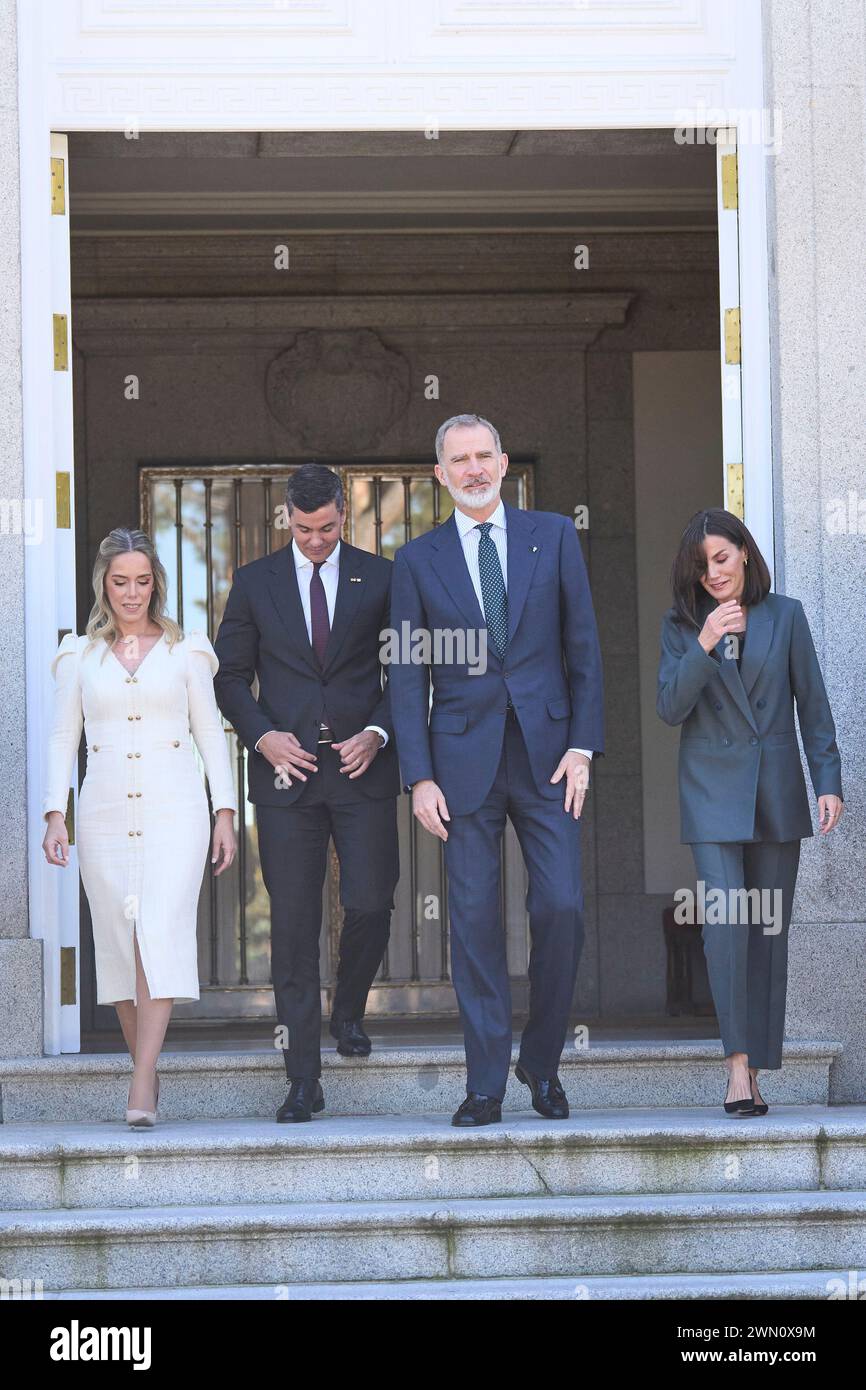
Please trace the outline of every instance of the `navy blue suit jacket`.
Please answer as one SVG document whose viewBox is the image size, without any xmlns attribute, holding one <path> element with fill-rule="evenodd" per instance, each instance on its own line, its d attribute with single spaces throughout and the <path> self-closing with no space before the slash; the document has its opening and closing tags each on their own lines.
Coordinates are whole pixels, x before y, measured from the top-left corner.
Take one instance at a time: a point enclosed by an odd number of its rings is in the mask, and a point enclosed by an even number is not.
<svg viewBox="0 0 866 1390">
<path fill-rule="evenodd" d="M 501 754 L 508 696 L 515 708 L 540 794 L 562 801 L 565 784 L 549 782 L 565 750 L 576 746 L 603 753 L 603 697 L 601 656 L 586 569 L 573 521 L 559 514 L 518 510 L 506 504 L 509 641 L 502 661 L 491 639 L 487 644 L 487 671 L 470 675 L 470 662 L 449 660 L 447 650 L 437 653 L 434 641 L 430 666 L 402 659 L 389 666 L 391 709 L 404 788 L 423 779 L 434 779 L 443 791 L 450 815 L 470 814 L 482 804 L 494 782 Z M 444 524 L 402 546 L 394 558 L 390 624 L 396 634 L 421 632 L 486 630 L 486 622 L 472 584 L 453 514 Z"/>
</svg>

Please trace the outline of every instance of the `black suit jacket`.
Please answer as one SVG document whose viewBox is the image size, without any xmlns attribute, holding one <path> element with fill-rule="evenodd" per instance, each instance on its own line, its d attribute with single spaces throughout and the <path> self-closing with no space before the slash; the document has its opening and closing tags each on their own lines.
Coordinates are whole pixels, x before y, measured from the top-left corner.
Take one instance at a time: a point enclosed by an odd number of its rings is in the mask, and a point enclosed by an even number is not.
<svg viewBox="0 0 866 1390">
<path fill-rule="evenodd" d="M 316 753 L 320 723 L 326 722 L 340 742 L 373 723 L 386 731 L 389 740 L 363 776 L 352 781 L 360 795 L 376 799 L 399 795 L 399 777 L 387 685 L 380 660 L 380 632 L 388 626 L 392 563 L 341 541 L 337 598 L 324 666 L 320 669 L 308 636 L 291 545 L 237 568 L 214 646 L 220 664 L 214 683 L 217 703 L 248 750 L 248 801 L 258 804 L 290 805 L 299 797 L 306 783 L 294 778 L 290 787 L 277 787 L 275 769 L 254 745 L 269 729 L 293 733 L 305 749 Z M 258 699 L 253 696 L 251 686 L 258 675 Z"/>
</svg>

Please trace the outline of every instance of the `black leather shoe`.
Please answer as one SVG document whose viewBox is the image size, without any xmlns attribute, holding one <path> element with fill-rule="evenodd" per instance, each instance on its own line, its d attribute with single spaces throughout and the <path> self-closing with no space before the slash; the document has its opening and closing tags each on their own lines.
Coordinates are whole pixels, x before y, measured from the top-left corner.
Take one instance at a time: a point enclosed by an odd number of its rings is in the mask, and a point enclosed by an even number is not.
<svg viewBox="0 0 866 1390">
<path fill-rule="evenodd" d="M 372 1048 L 371 1041 L 358 1020 L 337 1021 L 331 1020 L 329 1027 L 331 1035 L 337 1039 L 337 1052 L 344 1056 L 368 1056 Z"/>
<path fill-rule="evenodd" d="M 515 1075 L 519 1081 L 530 1087 L 533 1109 L 545 1118 L 563 1119 L 569 1117 L 569 1105 L 564 1091 L 557 1075 L 550 1079 L 538 1077 L 526 1070 L 518 1063 L 515 1069 Z"/>
<path fill-rule="evenodd" d="M 277 1113 L 276 1118 L 278 1123 L 310 1121 L 312 1114 L 322 1111 L 325 1105 L 322 1089 L 319 1081 L 308 1078 L 292 1078 L 287 1095 Z"/>
<path fill-rule="evenodd" d="M 452 1118 L 452 1126 L 460 1127 L 479 1126 L 501 1121 L 501 1100 L 473 1092 L 469 1092 L 466 1099 L 457 1110 Z"/>
</svg>

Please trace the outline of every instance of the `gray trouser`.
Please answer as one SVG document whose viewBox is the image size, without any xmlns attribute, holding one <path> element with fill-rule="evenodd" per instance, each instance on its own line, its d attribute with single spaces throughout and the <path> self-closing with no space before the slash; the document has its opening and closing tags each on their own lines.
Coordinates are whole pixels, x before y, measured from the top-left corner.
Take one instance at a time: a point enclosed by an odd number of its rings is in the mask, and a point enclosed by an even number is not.
<svg viewBox="0 0 866 1390">
<path fill-rule="evenodd" d="M 708 899 L 714 889 L 723 890 L 724 902 L 717 898 L 712 910 L 708 904 L 702 935 L 709 979 L 725 1054 L 747 1053 L 750 1067 L 775 1070 L 781 1067 L 787 984 L 788 935 L 800 853 L 800 840 L 782 842 L 692 843 L 698 881 L 703 880 Z M 742 889 L 762 889 L 760 903 L 755 894 L 746 903 Z"/>
</svg>

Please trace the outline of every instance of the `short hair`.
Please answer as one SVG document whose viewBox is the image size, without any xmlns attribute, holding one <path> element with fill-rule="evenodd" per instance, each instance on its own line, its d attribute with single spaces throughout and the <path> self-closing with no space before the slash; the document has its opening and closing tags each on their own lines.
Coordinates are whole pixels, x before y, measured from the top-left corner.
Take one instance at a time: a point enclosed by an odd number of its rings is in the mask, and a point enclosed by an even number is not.
<svg viewBox="0 0 866 1390">
<path fill-rule="evenodd" d="M 466 427 L 481 425 L 489 429 L 493 437 L 498 455 L 501 455 L 502 451 L 500 436 L 494 425 L 486 419 L 476 414 L 459 414 L 448 419 L 442 424 L 437 432 L 435 442 L 435 449 L 437 460 L 441 466 L 443 454 L 444 439 L 448 430 L 455 426 Z"/>
<path fill-rule="evenodd" d="M 671 572 L 674 617 L 683 626 L 699 631 L 705 620 L 709 598 L 700 581 L 707 568 L 703 543 L 707 536 L 720 536 L 741 550 L 746 547 L 749 563 L 746 571 L 742 604 L 750 608 L 764 600 L 771 588 L 771 579 L 768 567 L 753 536 L 740 518 L 725 509 L 716 507 L 701 510 L 692 516 L 683 532 Z"/>
<path fill-rule="evenodd" d="M 339 512 L 344 511 L 344 495 L 342 483 L 337 473 L 323 465 L 312 463 L 308 463 L 301 466 L 289 476 L 286 491 L 286 505 L 290 516 L 296 506 L 303 513 L 312 513 L 334 501 Z"/>
</svg>

